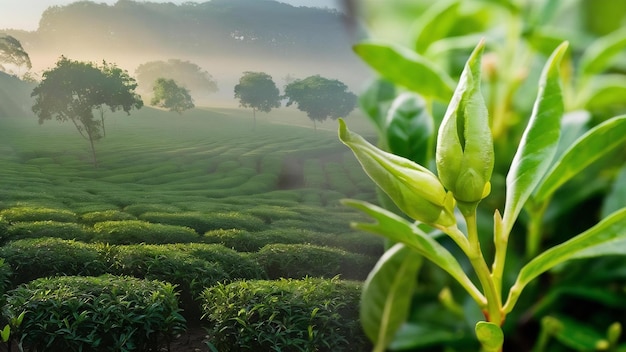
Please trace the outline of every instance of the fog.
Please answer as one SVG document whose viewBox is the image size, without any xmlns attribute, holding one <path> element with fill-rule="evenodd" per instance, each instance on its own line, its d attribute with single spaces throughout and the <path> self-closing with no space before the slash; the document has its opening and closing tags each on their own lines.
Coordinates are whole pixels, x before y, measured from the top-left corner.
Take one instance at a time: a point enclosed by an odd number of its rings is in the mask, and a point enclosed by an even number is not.
<svg viewBox="0 0 626 352">
<path fill-rule="evenodd" d="M 44 70 L 52 68 L 61 55 L 76 60 L 114 63 L 134 76 L 138 66 L 149 61 L 176 59 L 193 62 L 206 71 L 216 80 L 219 90 L 209 95 L 191 92 L 198 105 L 237 106 L 233 96 L 233 88 L 244 71 L 261 71 L 270 74 L 282 92 L 286 76 L 298 79 L 317 74 L 344 82 L 352 91 L 359 91 L 370 75 L 368 68 L 351 52 L 351 45 L 359 39 L 355 28 L 349 28 L 343 15 L 335 10 L 298 7 L 272 1 L 258 1 L 248 0 L 226 1 L 215 0 L 204 4 L 190 3 L 179 5 L 120 1 L 113 5 L 88 2 L 79 2 L 65 6 L 54 6 L 45 11 L 36 31 L 7 31 L 20 40 L 31 59 L 35 77 L 39 77 Z"/>
</svg>

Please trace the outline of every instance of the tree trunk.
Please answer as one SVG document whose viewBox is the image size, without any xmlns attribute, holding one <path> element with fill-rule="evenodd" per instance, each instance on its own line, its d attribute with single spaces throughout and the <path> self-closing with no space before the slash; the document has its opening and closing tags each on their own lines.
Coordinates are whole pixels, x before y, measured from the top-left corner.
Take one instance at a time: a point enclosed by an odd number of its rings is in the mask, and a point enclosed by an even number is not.
<svg viewBox="0 0 626 352">
<path fill-rule="evenodd" d="M 313 119 L 314 126 L 314 130 L 317 131 L 317 128 L 316 121 L 317 120 Z"/>
<path fill-rule="evenodd" d="M 256 110 L 257 109 L 253 108 L 253 130 L 257 129 L 256 128 Z"/>
<path fill-rule="evenodd" d="M 92 154 L 94 168 L 98 168 L 98 162 L 97 160 L 95 148 L 94 141 L 91 134 L 89 134 L 89 138 Z"/>
</svg>

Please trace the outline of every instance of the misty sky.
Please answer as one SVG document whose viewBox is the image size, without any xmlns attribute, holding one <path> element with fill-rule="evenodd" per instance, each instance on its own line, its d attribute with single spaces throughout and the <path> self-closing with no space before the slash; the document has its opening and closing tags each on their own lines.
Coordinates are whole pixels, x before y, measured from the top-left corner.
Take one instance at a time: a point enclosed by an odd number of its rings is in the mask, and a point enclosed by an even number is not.
<svg viewBox="0 0 626 352">
<path fill-rule="evenodd" d="M 55 5 L 64 5 L 77 1 L 75 0 L 0 0 L 0 29 L 4 29 L 9 28 L 13 29 L 36 30 L 42 13 L 47 7 Z M 278 1 L 291 4 L 295 6 L 324 7 L 339 8 L 337 0 L 278 0 Z M 188 0 L 151 0 L 141 2 L 169 2 L 179 4 L 190 1 Z M 92 2 L 114 4 L 117 0 L 92 0 Z M 205 2 L 208 0 L 197 0 L 192 2 Z"/>
</svg>

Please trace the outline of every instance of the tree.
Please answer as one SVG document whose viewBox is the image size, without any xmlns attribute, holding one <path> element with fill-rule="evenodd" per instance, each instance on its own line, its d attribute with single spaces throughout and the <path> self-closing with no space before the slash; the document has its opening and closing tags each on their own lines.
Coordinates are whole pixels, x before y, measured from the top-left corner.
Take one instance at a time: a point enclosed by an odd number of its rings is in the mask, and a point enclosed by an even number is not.
<svg viewBox="0 0 626 352">
<path fill-rule="evenodd" d="M 56 67 L 43 73 L 41 82 L 33 91 L 31 96 L 35 97 L 35 103 L 32 109 L 39 119 L 40 124 L 55 117 L 60 122 L 71 121 L 82 136 L 90 142 L 94 166 L 97 167 L 97 161 L 94 142 L 103 138 L 106 134 L 104 122 L 104 108 L 108 106 L 111 111 L 122 110 L 129 114 L 132 108 L 140 109 L 143 103 L 140 96 L 134 92 L 137 85 L 134 79 L 129 76 L 127 72 L 114 65 L 105 62 L 100 66 L 90 62 L 83 62 L 71 60 L 62 56 L 56 64 Z M 94 109 L 100 113 L 98 119 L 94 114 Z"/>
<path fill-rule="evenodd" d="M 154 83 L 153 93 L 154 93 L 150 104 L 174 111 L 180 114 L 185 110 L 194 108 L 193 100 L 186 88 L 178 85 L 173 79 L 159 78 Z"/>
<path fill-rule="evenodd" d="M 241 107 L 253 109 L 254 124 L 256 127 L 256 110 L 269 113 L 272 108 L 276 108 L 280 107 L 280 96 L 278 88 L 270 75 L 262 72 L 254 72 L 246 71 L 240 79 L 238 84 L 234 87 L 235 98 L 239 99 Z"/>
<path fill-rule="evenodd" d="M 316 130 L 316 120 L 321 122 L 329 118 L 336 119 L 347 116 L 356 106 L 357 96 L 348 90 L 346 85 L 338 80 L 329 79 L 316 75 L 301 80 L 297 80 L 289 84 L 285 88 L 285 93 L 284 97 L 288 99 L 287 106 L 296 103 L 299 110 L 306 112 L 308 116 L 313 122 Z"/>
<path fill-rule="evenodd" d="M 197 99 L 199 93 L 210 94 L 218 91 L 217 83 L 209 73 L 196 64 L 188 61 L 183 61 L 176 59 L 171 59 L 167 61 L 152 61 L 139 65 L 135 71 L 141 90 L 147 92 L 153 92 L 156 81 L 160 78 L 171 79 L 188 88 L 194 95 Z"/>
<path fill-rule="evenodd" d="M 32 67 L 29 56 L 23 48 L 19 41 L 10 35 L 2 34 L 0 37 L 0 70 L 8 73 L 12 73 L 10 69 L 2 64 L 14 65 L 18 67 L 25 66 L 30 70 Z"/>
</svg>

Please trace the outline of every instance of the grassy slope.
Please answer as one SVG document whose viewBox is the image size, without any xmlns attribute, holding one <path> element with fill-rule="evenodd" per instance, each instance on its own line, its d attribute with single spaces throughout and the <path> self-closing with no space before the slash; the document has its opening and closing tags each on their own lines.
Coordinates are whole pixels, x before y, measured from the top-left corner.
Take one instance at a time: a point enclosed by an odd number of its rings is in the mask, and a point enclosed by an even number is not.
<svg viewBox="0 0 626 352">
<path fill-rule="evenodd" d="M 359 215 L 337 203 L 340 198 L 351 197 L 374 200 L 373 184 L 364 174 L 348 150 L 340 144 L 334 131 L 336 122 L 328 121 L 318 126 L 318 131 L 313 131 L 311 121 L 300 111 L 284 109 L 257 115 L 257 126 L 254 131 L 250 111 L 235 109 L 197 109 L 181 115 L 145 108 L 130 114 L 107 114 L 107 136 L 96 145 L 101 167 L 95 170 L 91 164 L 87 141 L 83 140 L 71 124 L 60 124 L 52 120 L 39 127 L 35 118 L 0 119 L 0 210 L 23 205 L 66 209 L 78 214 L 109 209 L 127 211 L 137 216 L 149 211 L 172 213 L 191 212 L 207 215 L 232 212 L 246 215 L 277 211 L 272 227 L 293 227 L 323 232 L 351 232 L 347 224 Z M 357 129 L 367 125 L 357 117 L 351 117 Z M 280 213 L 287 210 L 293 215 L 281 217 Z"/>
</svg>

